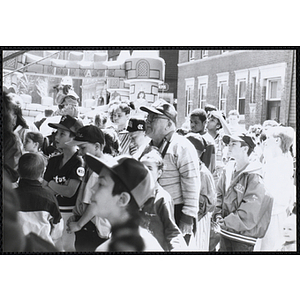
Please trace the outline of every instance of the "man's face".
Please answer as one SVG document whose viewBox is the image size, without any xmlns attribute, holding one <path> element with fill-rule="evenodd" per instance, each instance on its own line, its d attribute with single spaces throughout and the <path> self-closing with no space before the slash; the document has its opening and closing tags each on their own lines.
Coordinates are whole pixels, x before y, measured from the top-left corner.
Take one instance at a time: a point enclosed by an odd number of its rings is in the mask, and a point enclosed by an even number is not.
<svg viewBox="0 0 300 300">
<path fill-rule="evenodd" d="M 112 196 L 112 191 L 115 183 L 111 177 L 111 171 L 104 166 L 101 172 L 100 172 L 98 180 L 92 188 L 92 194 L 91 202 L 95 204 L 96 208 L 95 209 L 95 215 L 109 220 L 111 215 L 112 216 L 117 212 L 118 208 L 117 202 L 121 195 Z"/>
<path fill-rule="evenodd" d="M 190 127 L 192 132 L 197 133 L 202 132 L 204 130 L 205 126 L 205 123 L 207 122 L 203 122 L 198 118 L 200 117 L 195 116 L 191 116 L 190 119 Z"/>
<path fill-rule="evenodd" d="M 79 151 L 79 156 L 80 154 L 83 158 L 86 154 L 87 153 L 91 153 L 89 154 L 95 155 L 96 153 L 96 149 L 95 144 L 86 142 L 87 143 L 85 143 L 78 145 Z"/>
<path fill-rule="evenodd" d="M 219 126 L 218 127 L 219 123 L 219 120 L 213 116 L 210 116 L 208 119 L 206 127 L 209 130 L 217 130 Z"/>
<path fill-rule="evenodd" d="M 70 132 L 59 128 L 57 131 L 55 136 L 56 146 L 58 149 L 62 149 L 70 146 L 65 145 L 67 144 L 65 143 L 73 140 L 73 139 L 74 138 L 70 137 Z"/>
<path fill-rule="evenodd" d="M 150 137 L 151 139 L 160 137 L 163 138 L 165 134 L 164 129 L 167 125 L 169 120 L 168 119 L 167 117 L 151 113 L 149 113 L 146 120 L 146 135 Z"/>
</svg>

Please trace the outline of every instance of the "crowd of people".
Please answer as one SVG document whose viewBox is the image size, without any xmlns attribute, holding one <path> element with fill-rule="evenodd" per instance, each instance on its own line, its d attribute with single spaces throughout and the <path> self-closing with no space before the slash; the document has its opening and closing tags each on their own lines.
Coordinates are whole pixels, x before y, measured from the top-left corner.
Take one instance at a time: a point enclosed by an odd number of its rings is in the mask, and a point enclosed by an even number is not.
<svg viewBox="0 0 300 300">
<path fill-rule="evenodd" d="M 24 119 L 17 95 L 3 93 L 4 113 L 3 135 L 4 209 L 4 231 L 3 250 L 10 252 L 88 252 L 200 251 L 236 252 L 247 251 L 296 251 L 295 145 L 293 128 L 284 126 L 272 120 L 252 126 L 247 130 L 239 125 L 239 113 L 235 110 L 229 112 L 227 117 L 214 106 L 208 105 L 203 109 L 194 109 L 181 127 L 177 128 L 177 112 L 173 105 L 161 99 L 152 104 L 134 106 L 134 102 L 116 100 L 109 103 L 107 112 L 96 114 L 91 124 L 85 125 L 78 113 L 79 98 L 70 87 L 66 86 L 60 91 L 56 100 L 59 105 L 58 111 L 36 123 L 30 123 Z M 46 125 L 49 133 L 45 135 L 39 130 Z"/>
</svg>

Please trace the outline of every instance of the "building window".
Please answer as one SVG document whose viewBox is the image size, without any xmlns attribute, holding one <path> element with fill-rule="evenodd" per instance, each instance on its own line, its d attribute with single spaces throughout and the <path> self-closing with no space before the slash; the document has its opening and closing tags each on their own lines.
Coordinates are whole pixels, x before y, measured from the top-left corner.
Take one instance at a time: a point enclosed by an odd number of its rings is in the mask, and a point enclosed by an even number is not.
<svg viewBox="0 0 300 300">
<path fill-rule="evenodd" d="M 185 116 L 188 116 L 191 112 L 193 108 L 193 104 L 194 90 L 194 78 L 190 78 L 192 79 L 186 79 L 185 93 L 186 109 Z"/>
<path fill-rule="evenodd" d="M 189 50 L 188 53 L 188 61 L 193 61 L 195 58 L 195 50 Z"/>
<path fill-rule="evenodd" d="M 246 89 L 246 80 L 244 79 L 242 79 L 238 81 L 238 85 L 237 100 L 237 105 L 238 111 L 240 115 L 244 115 L 245 113 L 245 107 Z"/>
<path fill-rule="evenodd" d="M 279 78 L 277 79 L 270 79 L 268 80 L 267 89 L 267 100 L 274 100 L 272 101 L 280 100 L 281 98 L 281 79 Z"/>
<path fill-rule="evenodd" d="M 201 58 L 205 58 L 208 57 L 208 50 L 202 50 L 201 53 Z"/>
<path fill-rule="evenodd" d="M 137 76 L 138 78 L 143 77 L 141 78 L 148 77 L 149 77 L 149 68 L 150 70 L 149 63 L 145 60 L 141 60 L 137 62 Z"/>
<path fill-rule="evenodd" d="M 227 81 L 221 81 L 219 84 L 219 110 L 226 112 L 226 105 L 227 89 Z"/>
<path fill-rule="evenodd" d="M 251 80 L 251 94 L 250 103 L 256 103 L 256 79 L 257 81 L 256 77 L 252 77 Z"/>
<path fill-rule="evenodd" d="M 204 109 L 205 105 L 206 105 L 206 101 L 207 87 L 205 83 L 204 84 L 200 84 L 198 89 L 198 93 L 199 97 L 198 107 Z"/>
</svg>

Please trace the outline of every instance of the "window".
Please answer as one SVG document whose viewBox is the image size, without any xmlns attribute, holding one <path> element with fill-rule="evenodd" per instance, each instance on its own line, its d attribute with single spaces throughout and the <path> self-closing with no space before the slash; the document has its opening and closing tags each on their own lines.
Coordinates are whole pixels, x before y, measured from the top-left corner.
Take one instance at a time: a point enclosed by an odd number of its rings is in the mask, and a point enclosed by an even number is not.
<svg viewBox="0 0 300 300">
<path fill-rule="evenodd" d="M 191 61 L 195 59 L 195 50 L 189 50 L 188 53 L 188 60 Z"/>
<path fill-rule="evenodd" d="M 268 80 L 267 89 L 267 100 L 280 100 L 281 98 L 281 81 L 278 77 L 278 79 L 270 79 Z"/>
<path fill-rule="evenodd" d="M 207 87 L 206 89 L 206 84 L 200 84 L 199 87 L 198 92 L 199 98 L 198 107 L 204 109 L 204 108 L 206 104 L 206 93 Z"/>
<path fill-rule="evenodd" d="M 202 52 L 202 58 L 204 58 L 208 57 L 208 50 L 204 50 L 200 51 Z"/>
<path fill-rule="evenodd" d="M 225 114 L 226 110 L 226 104 L 228 87 L 228 83 L 229 73 L 227 72 L 223 72 L 225 73 L 221 73 L 217 74 L 218 82 L 217 81 L 218 87 L 218 94 L 219 106 L 219 110 L 223 111 Z"/>
<path fill-rule="evenodd" d="M 252 77 L 251 80 L 251 94 L 250 103 L 256 103 L 256 79 L 257 81 L 256 77 Z"/>
<path fill-rule="evenodd" d="M 244 79 L 242 79 L 238 81 L 237 105 L 238 111 L 240 115 L 244 115 L 245 113 L 245 107 L 246 89 L 246 80 Z"/>
<path fill-rule="evenodd" d="M 185 96 L 186 105 L 186 109 L 185 116 L 188 116 L 191 112 L 193 108 L 193 104 L 194 88 L 194 78 L 189 78 L 191 79 L 186 79 Z"/>
<path fill-rule="evenodd" d="M 204 109 L 204 108 L 206 104 L 207 96 L 207 92 L 208 76 L 206 75 L 204 76 L 199 76 L 198 79 L 198 100 L 197 107 L 200 108 Z"/>
<path fill-rule="evenodd" d="M 219 89 L 220 87 L 219 94 L 219 110 L 224 111 L 225 113 L 226 109 L 226 104 L 227 88 L 227 82 L 225 81 L 221 81 L 220 84 Z"/>
</svg>

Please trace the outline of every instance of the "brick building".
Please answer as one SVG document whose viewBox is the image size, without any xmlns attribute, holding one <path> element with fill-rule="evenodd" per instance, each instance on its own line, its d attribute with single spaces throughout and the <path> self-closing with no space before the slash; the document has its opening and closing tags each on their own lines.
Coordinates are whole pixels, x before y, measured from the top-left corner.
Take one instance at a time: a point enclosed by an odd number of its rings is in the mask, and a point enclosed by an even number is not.
<svg viewBox="0 0 300 300">
<path fill-rule="evenodd" d="M 261 123 L 267 119 L 274 119 L 285 125 L 296 127 L 296 50 L 291 49 L 289 50 L 180 50 L 178 64 L 178 89 L 177 93 L 178 99 L 178 123 L 179 127 L 194 108 L 204 108 L 205 104 L 210 104 L 214 105 L 227 114 L 230 110 L 235 109 L 239 110 L 241 123 L 245 123 L 246 129 L 251 125 Z"/>
</svg>

